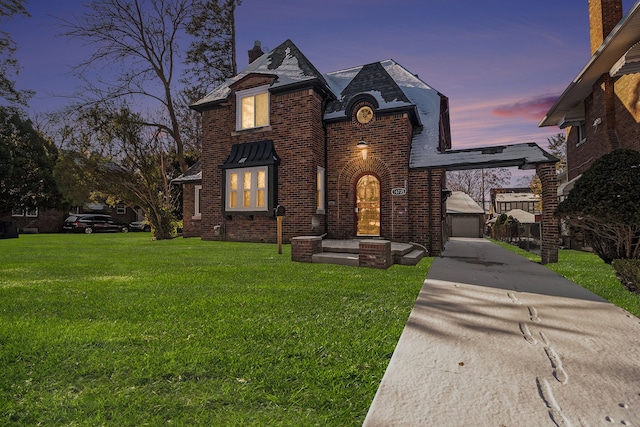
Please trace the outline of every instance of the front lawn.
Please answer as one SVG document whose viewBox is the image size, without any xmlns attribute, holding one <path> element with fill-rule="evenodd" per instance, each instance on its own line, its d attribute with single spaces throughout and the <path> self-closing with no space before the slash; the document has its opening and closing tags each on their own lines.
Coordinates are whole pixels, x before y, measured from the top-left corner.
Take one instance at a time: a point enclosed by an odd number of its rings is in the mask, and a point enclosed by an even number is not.
<svg viewBox="0 0 640 427">
<path fill-rule="evenodd" d="M 566 249 L 560 249 L 558 263 L 545 264 L 545 267 L 576 283 L 636 316 L 640 318 L 640 295 L 632 293 L 625 288 L 616 277 L 614 268 L 593 253 Z M 528 252 L 508 243 L 492 240 L 492 242 L 521 255 L 534 262 L 540 262 L 540 256 Z"/>
<path fill-rule="evenodd" d="M 289 245 L 278 256 L 276 245 L 218 242 L 184 239 L 152 242 L 148 234 L 26 235 L 0 242 L 0 425 L 102 425 L 125 426 L 143 425 L 262 426 L 338 426 L 361 425 L 433 259 L 426 258 L 416 267 L 396 266 L 383 270 L 291 262 Z"/>
</svg>

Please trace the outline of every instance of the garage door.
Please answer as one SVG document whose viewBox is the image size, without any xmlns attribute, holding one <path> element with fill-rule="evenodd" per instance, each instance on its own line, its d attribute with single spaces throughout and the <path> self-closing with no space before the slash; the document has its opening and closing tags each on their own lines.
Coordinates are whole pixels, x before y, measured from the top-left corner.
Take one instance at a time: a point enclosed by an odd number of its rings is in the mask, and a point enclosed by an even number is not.
<svg viewBox="0 0 640 427">
<path fill-rule="evenodd" d="M 452 216 L 452 237 L 473 237 L 475 238 L 482 237 L 480 230 L 480 226 L 479 222 L 480 220 L 478 216 Z"/>
</svg>

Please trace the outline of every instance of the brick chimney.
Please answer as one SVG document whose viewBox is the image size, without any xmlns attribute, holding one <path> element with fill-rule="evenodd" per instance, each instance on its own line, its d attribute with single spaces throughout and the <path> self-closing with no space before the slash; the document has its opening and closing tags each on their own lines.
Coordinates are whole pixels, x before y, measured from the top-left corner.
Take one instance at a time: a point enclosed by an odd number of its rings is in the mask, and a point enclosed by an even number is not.
<svg viewBox="0 0 640 427">
<path fill-rule="evenodd" d="M 257 40 L 254 43 L 254 47 L 250 50 L 248 52 L 249 60 L 249 64 L 250 64 L 264 54 L 261 47 L 261 42 Z"/>
<path fill-rule="evenodd" d="M 591 54 L 593 55 L 616 25 L 620 22 L 623 16 L 622 7 L 622 0 L 589 0 L 589 12 L 590 32 Z"/>
</svg>

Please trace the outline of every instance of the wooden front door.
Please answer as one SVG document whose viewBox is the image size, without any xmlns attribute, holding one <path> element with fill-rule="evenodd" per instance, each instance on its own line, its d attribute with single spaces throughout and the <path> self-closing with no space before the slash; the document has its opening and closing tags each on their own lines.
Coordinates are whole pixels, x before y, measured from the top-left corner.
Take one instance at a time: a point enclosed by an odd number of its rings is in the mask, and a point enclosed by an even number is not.
<svg viewBox="0 0 640 427">
<path fill-rule="evenodd" d="M 380 236 L 380 182 L 378 178 L 372 175 L 364 175 L 356 182 L 356 210 L 357 236 Z"/>
</svg>

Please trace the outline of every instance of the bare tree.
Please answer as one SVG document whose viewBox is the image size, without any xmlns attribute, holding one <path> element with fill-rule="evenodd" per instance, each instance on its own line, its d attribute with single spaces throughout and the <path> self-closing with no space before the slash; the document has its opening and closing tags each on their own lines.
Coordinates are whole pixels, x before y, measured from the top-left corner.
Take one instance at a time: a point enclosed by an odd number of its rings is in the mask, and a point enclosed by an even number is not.
<svg viewBox="0 0 640 427">
<path fill-rule="evenodd" d="M 10 35 L 5 31 L 0 30 L 0 97 L 9 103 L 20 104 L 25 105 L 27 100 L 33 92 L 17 89 L 14 80 L 12 80 L 12 75 L 17 75 L 19 71 L 19 66 L 17 61 L 13 55 L 16 49 L 16 45 Z M 30 16 L 24 6 L 24 0 L 0 0 L 0 21 L 21 15 L 26 17 Z"/>
<path fill-rule="evenodd" d="M 90 0 L 84 14 L 64 21 L 64 35 L 82 40 L 94 48 L 89 57 L 74 69 L 85 80 L 83 106 L 92 106 L 119 100 L 132 107 L 137 106 L 145 125 L 169 136 L 174 142 L 178 161 L 183 172 L 187 169 L 185 150 L 199 150 L 198 118 L 188 109 L 188 105 L 203 96 L 208 88 L 236 74 L 235 55 L 235 8 L 242 0 Z M 189 42 L 189 47 L 179 45 Z"/>
<path fill-rule="evenodd" d="M 143 124 L 169 136 L 174 142 L 178 160 L 182 171 L 187 169 L 180 121 L 178 117 L 176 101 L 179 65 L 179 40 L 192 16 L 194 0 L 92 0 L 80 17 L 64 21 L 64 35 L 82 40 L 94 48 L 88 59 L 76 67 L 75 71 L 85 77 L 86 91 L 91 97 L 82 101 L 84 105 L 95 105 L 120 99 L 130 105 L 146 104 L 151 111 L 144 116 Z M 86 75 L 93 71 L 105 71 L 92 77 L 92 82 Z M 110 79 L 103 79 L 106 74 Z"/>
</svg>

